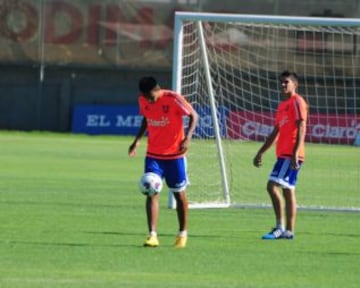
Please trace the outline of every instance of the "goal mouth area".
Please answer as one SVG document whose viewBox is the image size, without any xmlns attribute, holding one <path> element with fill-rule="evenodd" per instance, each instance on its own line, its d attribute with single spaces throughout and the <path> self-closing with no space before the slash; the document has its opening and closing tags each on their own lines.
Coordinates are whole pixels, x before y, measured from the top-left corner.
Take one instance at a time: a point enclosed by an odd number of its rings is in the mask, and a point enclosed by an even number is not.
<svg viewBox="0 0 360 288">
<path fill-rule="evenodd" d="M 193 107 L 199 115 L 199 122 L 194 132 L 193 142 L 188 154 L 188 174 L 193 183 L 188 192 L 189 208 L 196 209 L 229 208 L 260 209 L 273 209 L 266 194 L 258 194 L 253 191 L 263 191 L 265 183 L 272 168 L 271 161 L 264 161 L 263 169 L 255 169 L 252 164 L 254 155 L 271 132 L 273 128 L 278 105 L 283 100 L 278 76 L 285 70 L 295 72 L 299 77 L 299 87 L 297 91 L 309 104 L 309 114 L 305 138 L 308 164 L 302 169 L 298 192 L 317 190 L 315 196 L 310 193 L 300 193 L 298 210 L 321 211 L 360 212 L 360 202 L 357 194 L 360 174 L 357 161 L 351 146 L 355 146 L 360 120 L 360 103 L 356 91 L 360 84 L 360 19 L 255 15 L 188 12 L 177 12 L 175 16 L 172 89 L 182 95 Z M 347 187 L 345 191 L 338 187 Z"/>
</svg>

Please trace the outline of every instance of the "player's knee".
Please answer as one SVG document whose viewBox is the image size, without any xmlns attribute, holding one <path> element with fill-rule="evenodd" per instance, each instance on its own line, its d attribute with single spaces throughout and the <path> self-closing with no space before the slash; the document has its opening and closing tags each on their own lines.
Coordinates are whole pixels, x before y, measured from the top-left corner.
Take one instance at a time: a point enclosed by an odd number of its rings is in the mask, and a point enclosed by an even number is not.
<svg viewBox="0 0 360 288">
<path fill-rule="evenodd" d="M 276 193 L 277 188 L 277 184 L 276 183 L 272 181 L 268 181 L 267 186 L 266 188 L 269 194 L 273 194 Z"/>
<path fill-rule="evenodd" d="M 181 191 L 173 192 L 174 197 L 177 201 L 181 201 L 186 200 L 186 193 L 185 189 Z"/>
</svg>

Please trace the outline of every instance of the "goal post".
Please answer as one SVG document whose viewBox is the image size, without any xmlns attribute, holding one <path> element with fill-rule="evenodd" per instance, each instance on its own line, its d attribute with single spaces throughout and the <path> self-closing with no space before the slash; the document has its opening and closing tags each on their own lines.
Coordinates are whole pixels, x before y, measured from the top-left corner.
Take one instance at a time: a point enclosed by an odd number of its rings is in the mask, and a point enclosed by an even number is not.
<svg viewBox="0 0 360 288">
<path fill-rule="evenodd" d="M 204 64 L 204 70 L 206 82 L 206 85 L 208 89 L 209 100 L 210 104 L 211 115 L 213 123 L 215 142 L 216 140 L 217 151 L 220 167 L 223 191 L 225 204 L 230 204 L 230 199 L 228 183 L 223 150 L 218 118 L 214 90 L 212 86 L 212 78 L 210 72 L 209 57 L 207 53 L 205 39 L 202 25 L 200 21 L 197 21 L 196 25 L 198 30 L 202 60 Z"/>
<path fill-rule="evenodd" d="M 219 127 L 215 98 L 210 71 L 209 61 L 207 53 L 205 39 L 201 22 L 196 22 L 201 52 L 201 58 L 204 64 L 204 70 L 206 82 L 208 89 L 209 100 L 212 120 L 214 124 L 214 133 L 217 149 L 217 153 L 221 178 L 223 194 L 223 201 L 215 203 L 207 202 L 192 204 L 190 205 L 194 207 L 208 207 L 212 208 L 223 207 L 228 207 L 230 204 L 230 198 L 226 167 L 224 159 L 224 155 Z M 181 94 L 181 83 L 182 69 L 181 60 L 183 55 L 182 52 L 182 45 L 178 45 L 180 39 L 183 32 L 181 24 L 176 26 L 175 30 L 178 37 L 175 37 L 175 47 L 177 47 L 174 52 L 175 65 L 174 66 L 174 72 L 172 72 L 178 76 L 173 77 L 173 89 L 177 92 Z M 168 204 L 169 208 L 174 208 L 174 201 L 172 193 L 170 191 Z"/>
<path fill-rule="evenodd" d="M 188 171 L 190 183 L 188 194 L 192 207 L 227 207 L 231 206 L 256 207 L 268 206 L 269 201 L 263 189 L 271 166 L 256 170 L 251 164 L 252 158 L 261 144 L 271 131 L 275 112 L 280 99 L 278 76 L 284 70 L 296 71 L 300 78 L 299 93 L 304 96 L 310 105 L 310 115 L 307 130 L 306 141 L 321 144 L 353 145 L 356 136 L 360 131 L 360 112 L 357 88 L 360 84 L 360 53 L 358 49 L 360 42 L 360 20 L 354 19 L 228 14 L 177 12 L 175 16 L 173 67 L 173 89 L 184 96 L 196 109 L 200 117 L 188 155 Z M 303 202 L 303 207 L 347 208 L 346 199 L 340 200 L 312 199 L 308 196 Z M 354 176 L 339 177 L 323 189 L 332 189 L 336 180 L 342 185 L 360 176 L 359 172 Z M 269 154 L 267 161 L 272 165 L 275 159 Z M 169 207 L 173 205 L 173 201 L 169 195 Z M 360 207 L 360 203 L 356 202 L 354 207 Z"/>
</svg>

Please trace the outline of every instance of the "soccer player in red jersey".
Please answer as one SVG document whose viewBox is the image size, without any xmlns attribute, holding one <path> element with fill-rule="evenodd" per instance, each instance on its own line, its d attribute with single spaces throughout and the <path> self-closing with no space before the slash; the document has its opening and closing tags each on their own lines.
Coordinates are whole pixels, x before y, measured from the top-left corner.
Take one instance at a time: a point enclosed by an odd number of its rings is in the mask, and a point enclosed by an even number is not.
<svg viewBox="0 0 360 288">
<path fill-rule="evenodd" d="M 296 214 L 296 204 L 295 187 L 298 173 L 305 156 L 304 149 L 307 116 L 308 112 L 308 106 L 306 102 L 296 91 L 298 84 L 298 78 L 296 73 L 285 71 L 280 75 L 280 82 L 285 100 L 279 104 L 276 115 L 274 129 L 260 149 L 254 158 L 253 163 L 256 167 L 260 167 L 262 163 L 262 156 L 276 141 L 276 153 L 277 159 L 267 185 L 267 190 L 271 198 L 276 218 L 276 227 L 271 231 L 263 236 L 262 239 L 294 239 L 294 233 Z M 285 200 L 286 222 L 286 227 L 284 227 L 284 204 L 283 198 L 280 192 L 281 187 Z"/>
<path fill-rule="evenodd" d="M 161 89 L 154 77 L 142 77 L 139 82 L 139 88 L 142 93 L 139 98 L 139 103 L 140 113 L 143 117 L 142 123 L 137 135 L 129 148 L 129 155 L 133 157 L 144 133 L 148 130 L 148 136 L 147 149 L 145 161 L 145 172 L 153 172 L 165 179 L 167 185 L 172 192 L 176 201 L 176 206 L 179 225 L 179 230 L 174 247 L 181 248 L 186 247 L 187 237 L 187 226 L 188 204 L 186 193 L 187 182 L 185 156 L 198 120 L 198 115 L 191 105 L 180 95 L 170 90 Z M 159 194 L 147 197 L 146 202 L 146 211 L 149 231 L 149 235 L 145 241 L 144 246 L 149 247 L 157 247 L 159 243 L 157 235 L 157 226 L 159 210 Z M 189 123 L 185 134 L 183 123 L 183 116 L 189 117 Z"/>
</svg>

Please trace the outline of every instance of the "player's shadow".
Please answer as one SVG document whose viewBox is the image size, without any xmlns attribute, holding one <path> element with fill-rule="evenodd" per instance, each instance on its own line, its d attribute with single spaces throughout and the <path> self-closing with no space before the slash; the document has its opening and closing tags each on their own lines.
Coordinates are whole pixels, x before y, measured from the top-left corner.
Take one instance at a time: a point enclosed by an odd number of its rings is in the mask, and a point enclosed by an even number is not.
<svg viewBox="0 0 360 288">
<path fill-rule="evenodd" d="M 147 234 L 145 233 L 138 232 L 118 231 L 84 231 L 81 233 L 100 235 L 104 235 L 125 236 L 144 236 Z M 226 239 L 229 237 L 224 235 L 204 234 L 194 234 L 190 233 L 189 238 L 209 238 L 214 239 L 212 238 L 222 239 Z M 177 235 L 173 233 L 159 233 L 158 236 L 161 237 L 174 237 Z M 230 236 L 233 238 L 242 238 L 241 235 L 237 236 L 235 235 Z"/>
<path fill-rule="evenodd" d="M 88 234 L 101 235 L 105 235 L 122 236 L 143 236 L 147 234 L 145 233 L 136 232 L 118 231 L 82 231 L 82 233 Z"/>
<path fill-rule="evenodd" d="M 359 238 L 360 236 L 359 234 L 349 233 L 345 233 L 341 232 L 337 233 L 333 232 L 321 232 L 321 236 L 330 236 L 334 237 L 349 238 Z M 301 235 L 306 235 L 319 237 L 319 233 L 317 232 L 312 233 L 310 232 L 301 232 Z"/>
<path fill-rule="evenodd" d="M 37 246 L 52 247 L 50 246 L 59 247 L 93 247 L 112 248 L 131 247 L 136 247 L 139 245 L 118 244 L 107 244 L 89 243 L 85 243 L 65 242 L 56 242 L 36 241 L 29 241 L 16 240 L 12 241 L 6 241 L 7 244 L 12 245 L 22 245 Z"/>
<path fill-rule="evenodd" d="M 313 255 L 320 255 L 340 256 L 341 256 L 359 257 L 360 253 L 351 251 L 352 252 L 348 252 L 332 251 L 321 251 L 323 252 L 317 251 L 310 251 L 312 252 L 307 251 L 303 251 L 302 254 L 304 254 L 308 255 L 310 252 Z"/>
<path fill-rule="evenodd" d="M 80 207 L 101 208 L 114 208 L 116 209 L 125 207 L 127 208 L 132 207 L 126 204 L 109 204 L 89 203 L 79 203 L 61 202 L 57 202 L 27 201 L 0 201 L 0 204 L 13 205 L 17 205 L 46 206 L 54 206 L 69 207 L 73 207 L 77 208 Z"/>
</svg>

